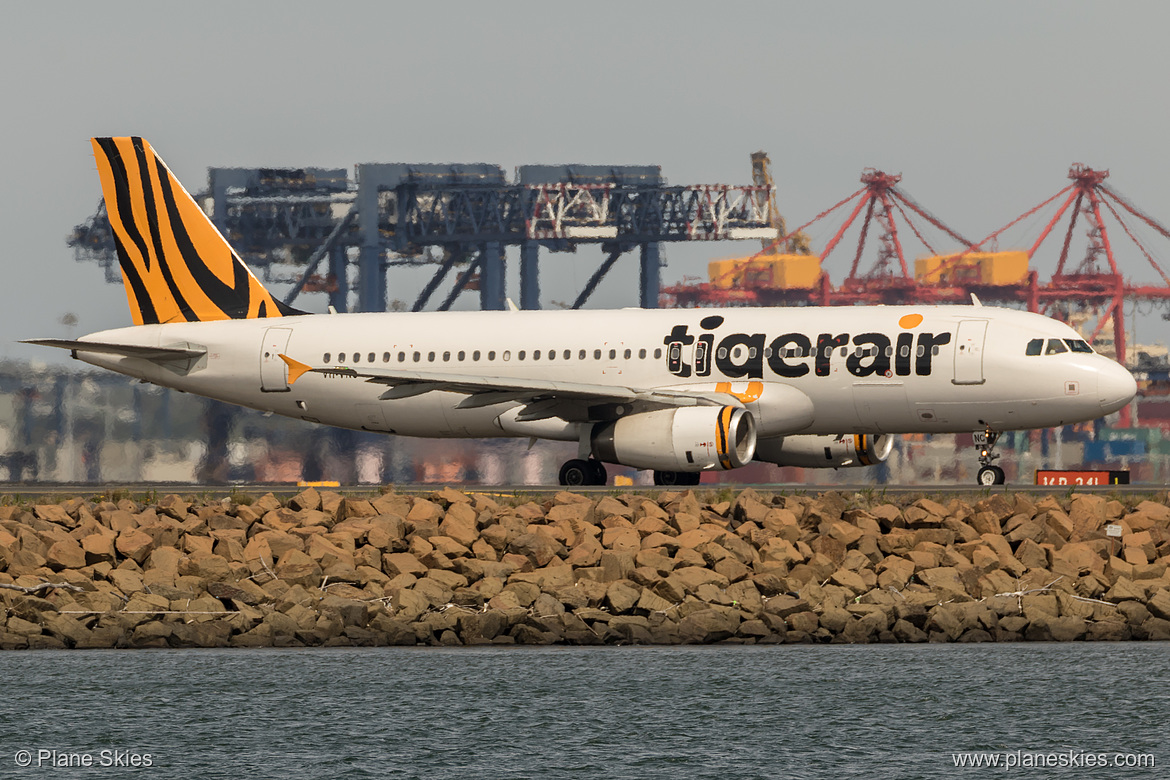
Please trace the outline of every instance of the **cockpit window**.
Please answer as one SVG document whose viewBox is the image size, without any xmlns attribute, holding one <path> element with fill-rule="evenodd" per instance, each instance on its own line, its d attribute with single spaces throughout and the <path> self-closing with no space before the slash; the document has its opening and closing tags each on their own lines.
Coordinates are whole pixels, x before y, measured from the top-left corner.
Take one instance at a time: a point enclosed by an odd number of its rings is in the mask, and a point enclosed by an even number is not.
<svg viewBox="0 0 1170 780">
<path fill-rule="evenodd" d="M 1026 349 L 1026 356 L 1037 356 L 1041 355 L 1043 349 L 1044 341 L 1043 339 L 1033 339 L 1028 342 Z"/>
<path fill-rule="evenodd" d="M 1075 339 L 1065 339 L 1064 341 L 1068 346 L 1072 352 L 1087 353 L 1092 353 L 1093 351 L 1090 345 L 1086 341 Z"/>
<path fill-rule="evenodd" d="M 1068 349 L 1060 339 L 1049 339 L 1045 353 L 1046 355 L 1050 355 L 1064 353 L 1068 351 Z"/>
</svg>

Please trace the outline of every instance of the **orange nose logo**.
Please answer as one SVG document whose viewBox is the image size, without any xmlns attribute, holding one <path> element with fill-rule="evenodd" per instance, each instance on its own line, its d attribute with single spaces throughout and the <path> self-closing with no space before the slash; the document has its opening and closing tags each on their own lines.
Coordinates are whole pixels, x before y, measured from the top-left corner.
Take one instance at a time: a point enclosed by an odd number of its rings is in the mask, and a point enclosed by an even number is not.
<svg viewBox="0 0 1170 780">
<path fill-rule="evenodd" d="M 754 381 L 748 383 L 746 391 L 739 393 L 732 391 L 730 382 L 720 382 L 716 384 L 716 392 L 729 394 L 745 404 L 751 403 L 757 400 L 761 397 L 763 389 L 763 383 Z"/>
<path fill-rule="evenodd" d="M 899 325 L 904 329 L 910 329 L 916 327 L 922 323 L 924 317 L 920 314 L 908 314 L 899 319 Z"/>
</svg>

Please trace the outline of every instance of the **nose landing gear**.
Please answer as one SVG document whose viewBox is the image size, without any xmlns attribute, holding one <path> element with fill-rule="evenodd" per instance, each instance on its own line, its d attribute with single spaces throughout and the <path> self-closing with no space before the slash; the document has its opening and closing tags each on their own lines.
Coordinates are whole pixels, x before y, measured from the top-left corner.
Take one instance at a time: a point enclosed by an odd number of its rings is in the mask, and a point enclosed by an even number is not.
<svg viewBox="0 0 1170 780">
<path fill-rule="evenodd" d="M 985 486 L 1005 484 L 1005 471 L 992 463 L 1001 456 L 993 451 L 994 447 L 1000 435 L 999 431 L 994 431 L 989 427 L 981 434 L 975 433 L 975 442 L 979 449 L 979 454 L 978 458 L 981 466 L 977 474 L 977 484 Z"/>
</svg>

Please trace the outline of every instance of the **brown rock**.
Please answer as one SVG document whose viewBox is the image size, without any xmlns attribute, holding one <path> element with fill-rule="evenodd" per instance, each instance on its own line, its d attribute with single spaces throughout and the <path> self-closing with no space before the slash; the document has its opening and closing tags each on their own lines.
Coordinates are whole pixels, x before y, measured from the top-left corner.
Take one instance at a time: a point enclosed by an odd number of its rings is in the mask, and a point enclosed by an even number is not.
<svg viewBox="0 0 1170 780">
<path fill-rule="evenodd" d="M 424 576 L 428 569 L 414 556 L 409 553 L 387 553 L 382 556 L 383 571 L 389 576 L 394 577 L 403 574 L 410 574 L 418 576 Z"/>
<path fill-rule="evenodd" d="M 86 555 L 81 545 L 71 539 L 65 539 L 57 542 L 50 546 L 45 557 L 48 566 L 55 571 L 60 571 L 64 569 L 81 569 L 87 564 Z"/>
<path fill-rule="evenodd" d="M 1129 627 L 1124 620 L 1104 620 L 1088 624 L 1085 640 L 1092 641 L 1119 641 L 1128 640 L 1131 636 Z"/>
<path fill-rule="evenodd" d="M 959 571 L 953 567 L 937 567 L 919 572 L 917 576 L 925 585 L 938 593 L 950 596 L 961 594 L 966 594 L 966 589 L 960 577 Z"/>
<path fill-rule="evenodd" d="M 512 540 L 508 546 L 509 552 L 524 556 L 536 567 L 545 567 L 555 558 L 566 556 L 568 552 L 562 544 L 550 536 L 544 533 L 525 533 Z"/>
<path fill-rule="evenodd" d="M 1073 528 L 1073 532 L 1070 541 L 1078 541 L 1090 538 L 1106 524 L 1105 510 L 1107 499 L 1102 496 L 1086 494 L 1079 494 L 1073 497 L 1068 516 Z"/>
<path fill-rule="evenodd" d="M 304 585 L 308 587 L 317 587 L 320 583 L 323 572 L 319 564 L 303 552 L 296 549 L 290 549 L 279 558 L 274 570 L 277 576 L 286 582 Z"/>
<path fill-rule="evenodd" d="M 289 508 L 296 511 L 307 510 L 319 511 L 322 505 L 320 493 L 314 487 L 308 487 L 290 499 L 288 503 Z"/>
<path fill-rule="evenodd" d="M 232 571 L 228 561 L 220 555 L 202 553 L 198 553 L 184 558 L 180 565 L 179 570 L 180 575 L 199 577 L 208 580 L 225 580 L 232 576 Z M 289 578 L 281 576 L 282 580 Z"/>
<path fill-rule="evenodd" d="M 425 499 L 420 498 L 416 498 L 410 510 L 406 516 L 406 521 L 416 525 L 424 523 L 429 524 L 437 524 L 444 515 L 444 511 L 439 505 Z"/>
<path fill-rule="evenodd" d="M 846 569 L 839 569 L 831 576 L 830 581 L 850 591 L 856 596 L 869 590 L 864 581 L 856 572 Z"/>
<path fill-rule="evenodd" d="M 116 551 L 140 564 L 147 558 L 154 546 L 154 539 L 147 534 L 136 529 L 127 529 L 119 534 L 115 543 Z"/>
<path fill-rule="evenodd" d="M 721 608 L 711 608 L 692 613 L 679 621 L 679 637 L 685 643 L 708 643 L 720 641 L 734 636 L 739 626 L 740 621 L 736 610 Z"/>
<path fill-rule="evenodd" d="M 39 518 L 46 521 L 67 528 L 75 527 L 77 523 L 68 513 L 65 508 L 59 505 L 47 505 L 36 505 L 34 508 L 34 514 Z"/>
<path fill-rule="evenodd" d="M 138 573 L 131 571 L 119 569 L 113 569 L 106 576 L 107 580 L 111 583 L 124 595 L 129 596 L 133 594 L 144 590 L 144 586 L 142 578 Z"/>
<path fill-rule="evenodd" d="M 605 603 L 609 606 L 610 610 L 613 614 L 622 614 L 631 610 L 639 601 L 642 595 L 642 589 L 625 580 L 620 580 L 610 584 L 606 591 Z"/>
<path fill-rule="evenodd" d="M 1146 606 L 1152 615 L 1165 620 L 1170 620 L 1170 590 L 1165 588 L 1161 588 L 1154 592 L 1146 602 Z"/>
<path fill-rule="evenodd" d="M 1104 598 L 1109 601 L 1118 602 L 1130 600 L 1135 601 L 1145 601 L 1145 590 L 1125 576 L 1120 576 L 1110 590 L 1106 593 Z"/>
<path fill-rule="evenodd" d="M 1017 548 L 1014 557 L 1029 569 L 1047 569 L 1049 565 L 1047 553 L 1036 542 L 1031 539 L 1024 539 Z"/>
<path fill-rule="evenodd" d="M 455 503 L 449 507 L 444 518 L 439 527 L 440 533 L 454 540 L 465 547 L 470 548 L 479 538 L 479 532 L 476 515 L 469 503 Z"/>
</svg>

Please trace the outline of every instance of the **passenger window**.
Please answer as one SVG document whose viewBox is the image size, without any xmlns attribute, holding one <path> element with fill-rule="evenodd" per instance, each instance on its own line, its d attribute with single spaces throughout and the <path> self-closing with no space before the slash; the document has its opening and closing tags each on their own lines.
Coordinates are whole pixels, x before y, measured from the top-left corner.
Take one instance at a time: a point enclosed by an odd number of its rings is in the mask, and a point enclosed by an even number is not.
<svg viewBox="0 0 1170 780">
<path fill-rule="evenodd" d="M 579 351 L 579 355 L 578 359 L 581 360 L 585 360 L 587 355 L 586 350 L 583 349 Z"/>
<path fill-rule="evenodd" d="M 374 352 L 370 352 L 367 357 L 367 362 L 373 363 L 376 359 L 376 356 Z"/>
<path fill-rule="evenodd" d="M 1044 341 L 1043 339 L 1033 339 L 1028 342 L 1026 349 L 1026 356 L 1037 356 L 1041 355 L 1043 349 Z"/>
<path fill-rule="evenodd" d="M 472 360 L 478 362 L 480 359 L 481 354 L 479 350 L 477 350 L 472 352 Z"/>
<path fill-rule="evenodd" d="M 662 350 L 661 348 L 657 348 L 654 352 L 654 358 L 659 360 L 662 356 Z"/>
<path fill-rule="evenodd" d="M 563 353 L 563 359 L 567 360 L 571 359 L 571 350 L 566 349 Z"/>
<path fill-rule="evenodd" d="M 1093 351 L 1090 345 L 1086 341 L 1073 339 L 1064 339 L 1065 342 L 1069 347 L 1072 352 L 1085 353 L 1092 353 Z"/>
<path fill-rule="evenodd" d="M 629 359 L 630 359 L 632 355 L 632 351 L 630 349 L 626 349 L 624 352 L 624 358 L 628 360 Z"/>
<path fill-rule="evenodd" d="M 331 360 L 331 353 L 324 353 L 323 358 L 323 363 L 329 363 Z"/>
<path fill-rule="evenodd" d="M 505 362 L 510 360 L 510 351 L 504 351 L 502 354 L 502 358 Z"/>
<path fill-rule="evenodd" d="M 855 350 L 855 357 L 861 358 L 865 354 L 865 350 L 859 346 Z"/>
<path fill-rule="evenodd" d="M 602 356 L 602 352 L 599 348 L 594 351 L 594 359 L 596 360 L 600 360 Z"/>
<path fill-rule="evenodd" d="M 910 349 L 909 345 L 901 345 L 899 352 L 901 357 L 907 357 L 910 353 Z"/>
<path fill-rule="evenodd" d="M 342 363 L 346 362 L 346 353 L 339 353 L 338 356 L 338 363 Z"/>
<path fill-rule="evenodd" d="M 756 358 L 757 354 L 757 347 L 749 347 L 749 358 L 752 359 Z"/>
<path fill-rule="evenodd" d="M 450 353 L 449 351 L 445 351 L 442 356 L 443 362 L 449 362 L 450 358 Z"/>
<path fill-rule="evenodd" d="M 884 351 L 884 355 L 888 358 L 893 356 L 893 346 L 887 346 Z"/>
<path fill-rule="evenodd" d="M 1058 354 L 1068 352 L 1067 348 L 1061 340 L 1057 339 L 1049 339 L 1045 353 L 1047 355 Z"/>
<path fill-rule="evenodd" d="M 845 358 L 848 354 L 848 348 L 846 347 L 842 347 L 840 351 L 840 356 Z"/>
<path fill-rule="evenodd" d="M 461 362 L 465 360 L 465 352 L 463 351 L 459 351 L 457 356 L 457 360 Z"/>
<path fill-rule="evenodd" d="M 644 349 L 640 349 L 639 352 L 639 358 L 641 359 L 645 359 L 647 355 L 647 351 Z"/>
<path fill-rule="evenodd" d="M 535 360 L 539 360 L 541 356 L 541 351 L 539 350 L 534 350 L 533 353 L 533 359 Z"/>
<path fill-rule="evenodd" d="M 400 351 L 398 354 L 397 358 L 400 363 L 405 361 L 406 356 L 405 352 Z"/>
<path fill-rule="evenodd" d="M 923 344 L 918 344 L 916 351 L 916 356 L 920 358 L 925 355 L 925 348 Z"/>
<path fill-rule="evenodd" d="M 355 364 L 360 363 L 361 359 L 361 357 L 360 353 L 355 352 L 352 357 L 352 359 Z"/>
<path fill-rule="evenodd" d="M 554 350 L 549 350 L 548 359 L 551 360 L 555 360 L 556 356 L 556 351 Z"/>
<path fill-rule="evenodd" d="M 610 351 L 609 349 L 609 359 L 613 360 L 614 359 L 616 358 L 616 350 L 611 349 Z"/>
<path fill-rule="evenodd" d="M 716 355 L 719 360 L 726 359 L 728 352 L 725 347 L 721 347 L 717 349 Z"/>
<path fill-rule="evenodd" d="M 386 363 L 390 362 L 391 358 L 391 353 L 386 351 L 383 355 L 383 362 Z"/>
<path fill-rule="evenodd" d="M 434 352 L 429 352 L 428 355 L 428 362 L 434 362 L 436 357 L 436 353 Z"/>
<path fill-rule="evenodd" d="M 526 355 L 526 351 L 522 350 L 517 352 L 517 357 L 518 355 L 518 360 L 522 361 L 524 360 Z"/>
<path fill-rule="evenodd" d="M 413 355 L 413 361 L 417 363 L 418 362 L 419 362 L 421 357 L 420 352 L 414 352 Z"/>
<path fill-rule="evenodd" d="M 488 359 L 489 361 L 493 361 L 496 359 L 496 355 L 495 351 L 489 351 L 488 354 Z"/>
<path fill-rule="evenodd" d="M 940 347 L 936 345 L 932 347 L 932 355 L 937 357 L 940 353 Z"/>
</svg>

